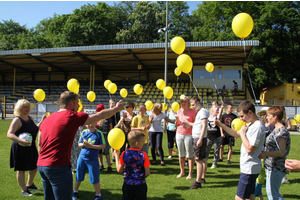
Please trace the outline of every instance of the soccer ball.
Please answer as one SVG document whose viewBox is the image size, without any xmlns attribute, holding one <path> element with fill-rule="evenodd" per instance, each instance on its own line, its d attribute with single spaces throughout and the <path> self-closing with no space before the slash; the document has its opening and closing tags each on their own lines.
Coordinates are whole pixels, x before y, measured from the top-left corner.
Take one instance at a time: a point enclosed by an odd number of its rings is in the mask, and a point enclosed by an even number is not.
<svg viewBox="0 0 300 200">
<path fill-rule="evenodd" d="M 24 139 L 31 143 L 32 141 L 32 135 L 30 133 L 24 132 L 25 133 L 21 133 L 18 137 L 21 139 Z M 21 144 L 23 143 L 18 143 L 19 145 L 24 146 L 26 145 Z"/>
</svg>

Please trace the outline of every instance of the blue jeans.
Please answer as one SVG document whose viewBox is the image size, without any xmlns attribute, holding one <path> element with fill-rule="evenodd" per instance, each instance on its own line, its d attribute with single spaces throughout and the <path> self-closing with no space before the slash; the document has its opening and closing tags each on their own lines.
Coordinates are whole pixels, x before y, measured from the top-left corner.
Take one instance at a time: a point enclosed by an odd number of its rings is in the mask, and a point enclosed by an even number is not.
<svg viewBox="0 0 300 200">
<path fill-rule="evenodd" d="M 284 199 L 279 192 L 279 191 L 283 177 L 285 176 L 285 173 L 278 171 L 271 171 L 266 169 L 266 189 L 267 195 L 269 200 L 282 200 Z"/>
<path fill-rule="evenodd" d="M 43 183 L 44 193 L 44 199 L 47 200 L 71 200 L 72 198 L 73 178 L 72 176 L 71 165 L 67 166 L 50 167 L 44 166 L 38 166 L 37 168 L 40 175 Z"/>
</svg>

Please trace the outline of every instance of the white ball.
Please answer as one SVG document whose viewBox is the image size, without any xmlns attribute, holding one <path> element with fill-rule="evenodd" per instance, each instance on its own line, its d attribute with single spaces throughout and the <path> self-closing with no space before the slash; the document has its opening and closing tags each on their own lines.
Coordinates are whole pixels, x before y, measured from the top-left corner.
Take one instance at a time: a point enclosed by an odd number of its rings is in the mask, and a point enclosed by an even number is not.
<svg viewBox="0 0 300 200">
<path fill-rule="evenodd" d="M 32 137 L 30 133 L 24 132 L 25 133 L 21 133 L 18 137 L 21 139 L 24 139 L 31 143 L 32 141 Z M 24 146 L 26 145 L 21 144 L 23 143 L 18 143 L 19 145 Z"/>
</svg>

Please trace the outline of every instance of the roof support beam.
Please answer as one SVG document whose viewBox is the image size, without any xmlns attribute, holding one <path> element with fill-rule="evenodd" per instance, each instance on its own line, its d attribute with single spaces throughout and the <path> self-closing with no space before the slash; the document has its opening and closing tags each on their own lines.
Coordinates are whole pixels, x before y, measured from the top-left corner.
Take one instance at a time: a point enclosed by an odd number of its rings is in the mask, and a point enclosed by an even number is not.
<svg viewBox="0 0 300 200">
<path fill-rule="evenodd" d="M 107 74 L 107 69 L 106 69 L 102 66 L 100 66 L 96 63 L 94 62 L 90 59 L 85 56 L 79 52 L 77 51 L 73 51 L 73 53 L 79 57 L 84 61 L 88 63 L 93 66 L 94 65 L 97 69 L 101 71 L 102 73 Z"/>
<path fill-rule="evenodd" d="M 27 69 L 14 64 L 8 62 L 1 59 L 0 58 L 0 62 L 1 62 L 13 68 L 19 69 L 25 71 L 25 72 L 34 73 L 32 71 Z"/>
<path fill-rule="evenodd" d="M 139 65 L 142 65 L 142 69 L 143 67 L 146 71 L 147 76 L 147 80 L 149 80 L 149 69 L 145 66 L 143 64 L 140 60 L 133 52 L 131 49 L 127 49 L 128 51 L 133 57 L 137 62 Z"/>
<path fill-rule="evenodd" d="M 33 54 L 25 54 L 32 58 L 48 66 L 52 68 L 54 68 L 65 73 L 67 73 L 65 70 L 50 63 L 46 61 L 45 61 L 42 59 L 38 57 L 34 56 L 31 55 Z"/>
</svg>

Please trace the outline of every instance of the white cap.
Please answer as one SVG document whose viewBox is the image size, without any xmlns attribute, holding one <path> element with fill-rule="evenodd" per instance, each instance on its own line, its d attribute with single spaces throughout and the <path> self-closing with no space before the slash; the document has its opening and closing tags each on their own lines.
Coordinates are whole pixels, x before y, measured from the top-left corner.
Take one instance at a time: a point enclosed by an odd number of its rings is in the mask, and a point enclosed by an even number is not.
<svg viewBox="0 0 300 200">
<path fill-rule="evenodd" d="M 258 117 L 259 115 L 260 117 L 263 112 L 268 112 L 266 111 L 270 108 L 268 107 L 264 107 L 257 113 Z"/>
</svg>

